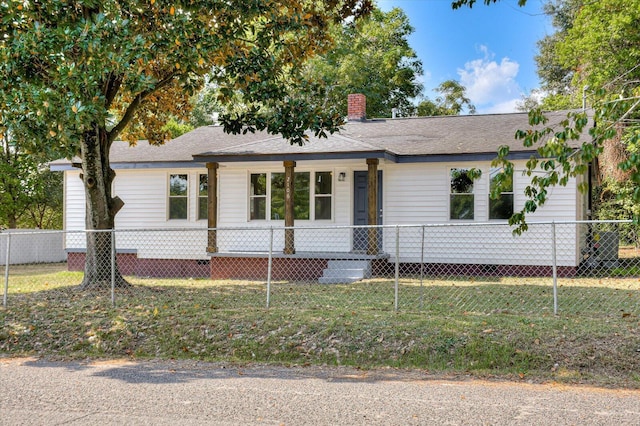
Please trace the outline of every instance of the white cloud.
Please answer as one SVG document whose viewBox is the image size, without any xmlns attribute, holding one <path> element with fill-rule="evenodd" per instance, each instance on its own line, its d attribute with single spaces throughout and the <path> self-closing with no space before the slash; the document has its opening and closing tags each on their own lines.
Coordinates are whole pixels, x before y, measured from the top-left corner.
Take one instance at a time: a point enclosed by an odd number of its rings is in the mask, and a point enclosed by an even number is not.
<svg viewBox="0 0 640 426">
<path fill-rule="evenodd" d="M 522 90 L 515 79 L 519 70 L 519 64 L 505 57 L 498 63 L 493 59 L 493 55 L 486 46 L 480 46 L 479 50 L 484 54 L 483 58 L 470 61 L 465 64 L 464 69 L 458 69 L 461 84 L 466 87 L 468 96 L 480 113 L 503 112 L 515 112 L 515 103 L 521 100 Z"/>
<path fill-rule="evenodd" d="M 504 113 L 508 113 L 517 111 L 518 103 L 522 101 L 520 97 L 516 99 L 513 99 L 503 102 L 489 106 L 483 107 L 480 112 L 485 114 Z"/>
</svg>

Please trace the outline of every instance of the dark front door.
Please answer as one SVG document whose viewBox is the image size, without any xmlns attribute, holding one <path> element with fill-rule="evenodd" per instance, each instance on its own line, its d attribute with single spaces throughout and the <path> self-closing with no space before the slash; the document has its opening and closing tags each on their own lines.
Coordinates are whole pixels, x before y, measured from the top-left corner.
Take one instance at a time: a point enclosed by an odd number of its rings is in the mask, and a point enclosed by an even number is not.
<svg viewBox="0 0 640 426">
<path fill-rule="evenodd" d="M 359 226 L 368 225 L 368 192 L 367 188 L 368 180 L 368 171 L 354 171 L 354 225 Z M 355 228 L 353 236 L 353 251 L 367 252 L 368 233 L 366 228 Z M 378 170 L 378 198 L 377 196 L 378 225 L 383 225 L 382 214 L 382 199 L 383 189 L 382 171 Z M 378 232 L 378 248 L 381 249 L 382 245 L 382 232 Z"/>
</svg>

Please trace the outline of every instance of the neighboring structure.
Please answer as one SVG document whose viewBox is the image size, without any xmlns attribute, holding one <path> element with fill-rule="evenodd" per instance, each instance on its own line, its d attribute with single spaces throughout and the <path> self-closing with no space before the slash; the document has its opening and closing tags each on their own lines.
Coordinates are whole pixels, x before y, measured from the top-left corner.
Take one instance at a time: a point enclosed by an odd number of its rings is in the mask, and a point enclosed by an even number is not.
<svg viewBox="0 0 640 426">
<path fill-rule="evenodd" d="M 59 231 L 32 229 L 4 229 L 0 231 L 0 265 L 5 266 L 7 262 L 7 246 L 10 246 L 9 261 L 9 265 L 18 264 L 53 263 L 64 262 L 67 258 L 63 245 L 63 233 Z M 9 245 L 9 237 L 12 239 Z"/>
<path fill-rule="evenodd" d="M 526 162 L 535 151 L 514 138 L 516 130 L 529 128 L 527 113 L 366 120 L 364 112 L 366 101 L 363 95 L 349 95 L 349 120 L 340 132 L 325 139 L 311 138 L 305 146 L 291 145 L 280 137 L 264 133 L 228 135 L 219 126 L 202 127 L 179 137 L 163 146 L 151 146 L 142 142 L 132 148 L 125 142 L 116 142 L 111 149 L 111 165 L 117 172 L 113 191 L 126 203 L 116 218 L 116 229 L 183 227 L 205 229 L 240 227 L 393 224 L 506 222 L 513 211 L 520 209 L 525 201 L 524 190 L 530 178 L 522 174 Z M 280 259 L 304 259 L 308 253 L 360 257 L 370 256 L 394 261 L 392 241 L 376 231 L 341 233 L 319 245 L 317 240 L 301 238 L 305 231 L 288 229 L 280 233 L 274 247 Z M 220 239 L 213 230 L 206 239 L 190 241 L 189 248 L 177 253 L 166 253 L 154 246 L 136 250 L 138 259 L 189 259 L 209 264 L 212 277 L 220 276 L 224 259 L 264 255 L 264 247 L 247 239 Z M 487 253 L 471 253 L 470 244 L 453 247 L 432 240 L 427 262 L 442 264 L 473 263 L 491 265 L 549 265 L 550 255 L 527 250 L 528 235 L 521 237 L 521 251 L 505 250 L 498 256 Z M 572 179 L 566 187 L 556 187 L 545 205 L 528 218 L 532 221 L 570 221 L 587 219 L 587 196 L 576 189 L 585 176 Z M 52 169 L 65 171 L 65 230 L 84 230 L 84 193 L 78 170 L 64 160 L 52 163 Z M 489 199 L 490 180 L 496 171 L 490 165 L 500 145 L 508 145 L 516 166 L 511 189 L 496 200 Z M 577 234 L 575 240 L 560 251 L 559 266 L 574 269 L 580 261 L 581 238 Z M 67 251 L 82 264 L 83 248 L 81 242 L 67 243 Z M 417 254 L 405 249 L 401 262 L 412 263 L 422 260 L 419 248 Z M 550 125 L 566 118 L 566 112 L 549 113 Z M 483 173 L 477 180 L 470 179 L 467 172 L 476 168 Z M 506 226 L 500 230 L 508 240 L 510 231 Z M 486 238 L 491 241 L 494 230 L 486 230 Z M 484 238 L 475 233 L 471 238 Z"/>
</svg>

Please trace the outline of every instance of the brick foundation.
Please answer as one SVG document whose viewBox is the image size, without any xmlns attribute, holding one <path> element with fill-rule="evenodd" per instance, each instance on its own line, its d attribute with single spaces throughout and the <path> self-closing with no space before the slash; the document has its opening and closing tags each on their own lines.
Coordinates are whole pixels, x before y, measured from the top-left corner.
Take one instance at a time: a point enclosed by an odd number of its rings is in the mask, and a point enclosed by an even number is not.
<svg viewBox="0 0 640 426">
<path fill-rule="evenodd" d="M 268 258 L 264 257 L 252 257 L 248 258 L 238 257 L 213 257 L 211 260 L 211 279 L 236 279 L 259 280 L 266 280 L 268 273 Z M 271 276 L 273 280 L 317 280 L 322 274 L 328 263 L 328 259 L 298 258 L 272 258 L 272 274 Z"/>
<path fill-rule="evenodd" d="M 256 280 L 266 280 L 268 272 L 268 257 L 213 257 L 209 260 L 179 259 L 141 259 L 134 253 L 117 253 L 116 258 L 121 275 L 129 276 L 163 278 L 209 278 L 213 280 L 233 279 Z M 427 263 L 422 266 L 423 275 L 432 276 L 478 276 L 545 277 L 552 277 L 552 266 L 518 265 L 496 265 Z M 323 274 L 323 270 L 328 266 L 328 259 L 292 257 L 273 257 L 272 262 L 272 280 L 298 280 L 315 281 Z M 372 260 L 372 277 L 393 277 L 395 273 L 395 264 L 385 259 Z M 69 271 L 80 271 L 84 270 L 85 252 L 68 252 L 67 257 L 67 265 Z M 404 276 L 420 274 L 421 267 L 420 263 L 401 263 L 399 267 L 399 275 Z M 571 278 L 577 275 L 577 267 L 560 266 L 556 269 L 559 278 Z"/>
<path fill-rule="evenodd" d="M 500 265 L 478 264 L 458 264 L 436 263 L 426 263 L 422 266 L 418 263 L 401 263 L 399 266 L 399 274 L 402 276 L 419 274 L 422 268 L 423 275 L 436 276 L 460 276 L 519 277 L 552 277 L 553 271 L 552 266 L 534 265 Z M 372 272 L 374 276 L 393 276 L 395 272 L 395 264 L 382 260 L 376 260 L 372 265 Z M 557 266 L 557 276 L 560 278 L 570 278 L 577 276 L 577 268 L 570 266 Z"/>
<path fill-rule="evenodd" d="M 210 270 L 209 260 L 179 259 L 139 259 L 135 253 L 116 253 L 116 260 L 120 273 L 125 276 L 149 277 L 160 278 L 208 278 Z M 67 252 L 67 268 L 71 271 L 80 271 L 84 270 L 85 256 L 85 252 Z"/>
</svg>

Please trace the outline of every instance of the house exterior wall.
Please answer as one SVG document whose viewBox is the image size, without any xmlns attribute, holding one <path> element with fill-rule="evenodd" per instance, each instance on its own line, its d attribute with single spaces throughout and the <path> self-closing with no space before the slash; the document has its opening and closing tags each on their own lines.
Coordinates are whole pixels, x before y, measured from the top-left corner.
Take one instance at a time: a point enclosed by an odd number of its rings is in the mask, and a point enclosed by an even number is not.
<svg viewBox="0 0 640 426">
<path fill-rule="evenodd" d="M 117 170 L 117 176 L 114 182 L 113 194 L 119 196 L 125 202 L 124 206 L 116 216 L 115 225 L 117 230 L 182 228 L 207 229 L 207 220 L 197 220 L 197 180 L 199 174 L 206 174 L 206 167 L 201 169 L 135 169 Z M 161 232 L 140 234 L 117 232 L 116 243 L 117 250 L 131 251 L 135 250 L 139 258 L 170 259 L 208 259 L 206 252 L 207 236 L 205 232 L 191 234 L 177 244 L 176 233 Z M 85 202 L 84 189 L 77 171 L 65 171 L 65 204 L 64 221 L 66 230 L 76 231 L 85 229 Z M 168 220 L 168 183 L 170 174 L 187 174 L 189 183 L 188 220 Z M 65 248 L 70 252 L 86 250 L 86 243 L 84 235 L 80 233 L 69 233 L 66 238 Z"/>
<path fill-rule="evenodd" d="M 422 259 L 431 263 L 469 263 L 471 259 L 480 264 L 513 265 L 550 265 L 552 256 L 549 230 L 548 226 L 537 228 L 531 225 L 529 231 L 519 236 L 513 236 L 510 228 L 502 226 L 475 226 L 479 223 L 505 224 L 506 220 L 489 221 L 489 162 L 454 162 L 442 163 L 387 164 L 384 169 L 384 220 L 386 224 L 408 225 L 413 224 L 467 224 L 472 226 L 440 227 L 430 227 L 426 229 L 425 242 L 426 257 L 420 256 L 421 244 L 405 239 L 406 247 L 400 247 L 401 262 L 418 262 Z M 473 221 L 449 220 L 449 172 L 450 168 L 475 168 L 482 171 L 482 175 L 474 184 L 474 198 L 475 216 Z M 527 217 L 529 222 L 544 221 L 574 221 L 580 219 L 576 180 L 572 179 L 567 186 L 551 188 L 549 198 L 545 205 Z M 561 244 L 557 247 L 558 265 L 576 267 L 580 252 L 577 238 L 563 238 Z M 523 173 L 526 161 L 515 161 L 514 184 L 514 210 L 521 210 L 526 200 L 524 191 L 531 179 Z M 384 251 L 392 254 L 391 261 L 395 261 L 395 238 L 393 229 L 385 229 Z M 514 251 L 513 241 L 522 249 Z M 563 232 L 570 232 L 564 225 Z"/>
<path fill-rule="evenodd" d="M 508 228 L 477 224 L 488 222 L 503 224 L 506 220 L 488 221 L 489 188 L 489 162 L 414 163 L 399 164 L 381 161 L 379 168 L 383 173 L 383 225 L 437 224 L 442 226 L 427 227 L 425 231 L 425 255 L 420 255 L 421 242 L 407 241 L 401 249 L 401 262 L 418 262 L 464 264 L 469 263 L 500 265 L 551 265 L 549 226 L 537 230 L 534 225 L 523 236 L 513 236 Z M 119 169 L 114 184 L 114 194 L 120 196 L 126 204 L 116 217 L 116 230 L 169 228 L 206 229 L 207 220 L 197 220 L 198 175 L 208 173 L 203 164 L 203 168 L 165 169 Z M 218 248 L 220 252 L 266 252 L 269 248 L 269 235 L 267 230 L 256 231 L 255 238 L 238 238 L 237 232 L 222 229 L 235 227 L 250 228 L 282 227 L 285 220 L 249 220 L 248 205 L 251 173 L 284 172 L 283 162 L 255 162 L 251 163 L 221 163 L 218 172 L 218 195 Z M 367 169 L 363 160 L 297 161 L 295 171 L 333 171 L 332 220 L 295 220 L 296 227 L 311 229 L 296 229 L 296 252 L 351 252 L 351 234 L 343 229 L 323 230 L 322 239 L 315 237 L 319 231 L 312 227 L 329 225 L 346 226 L 353 224 L 353 171 Z M 141 246 L 132 234 L 116 238 L 118 251 L 135 250 L 139 259 L 208 259 L 206 231 L 191 235 L 176 248 L 176 235 L 157 232 Z M 475 216 L 473 221 L 449 221 L 449 172 L 450 168 L 479 168 L 483 174 L 474 184 L 474 204 Z M 575 178 L 565 187 L 552 187 L 547 204 L 528 217 L 528 221 L 571 221 L 582 218 L 584 208 Z M 77 171 L 66 171 L 65 176 L 65 229 L 70 230 L 84 230 L 84 191 Z M 170 174 L 187 174 L 189 183 L 188 216 L 186 220 L 168 220 L 168 187 Z M 558 266 L 577 266 L 581 243 L 574 233 L 574 239 L 563 238 L 558 250 Z M 524 190 L 530 179 L 522 174 L 526 161 L 517 161 L 514 176 L 515 211 L 525 203 Z M 385 229 L 383 250 L 391 255 L 389 261 L 395 262 L 395 229 Z M 67 237 L 66 246 L 69 251 L 82 251 L 85 247 L 84 236 Z M 284 246 L 284 233 L 275 231 L 273 249 L 279 252 Z M 471 225 L 463 227 L 445 225 L 461 223 Z M 343 181 L 338 181 L 341 171 L 347 178 Z M 518 250 L 513 249 L 512 241 L 517 241 Z"/>
</svg>

